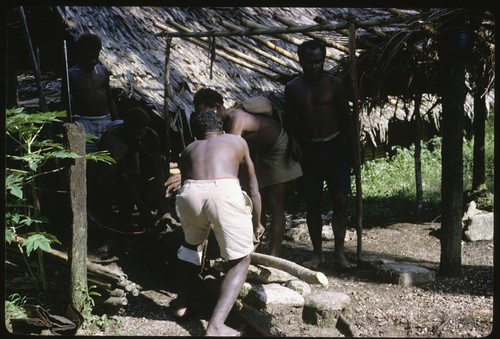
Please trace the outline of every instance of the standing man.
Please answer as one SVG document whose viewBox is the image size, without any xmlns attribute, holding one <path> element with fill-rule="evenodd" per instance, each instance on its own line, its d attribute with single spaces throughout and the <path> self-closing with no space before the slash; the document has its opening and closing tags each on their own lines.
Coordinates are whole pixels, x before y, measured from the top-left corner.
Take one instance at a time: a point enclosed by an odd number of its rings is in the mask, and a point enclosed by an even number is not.
<svg viewBox="0 0 500 339">
<path fill-rule="evenodd" d="M 322 220 L 320 207 L 324 181 L 326 181 L 332 202 L 333 215 L 332 222 L 334 234 L 335 260 L 338 267 L 347 268 L 352 267 L 344 252 L 344 242 L 348 219 L 348 195 L 351 191 L 350 174 L 350 167 L 357 168 L 353 162 L 356 161 L 355 152 L 355 129 L 349 111 L 347 96 L 341 79 L 326 73 L 324 67 L 326 48 L 322 43 L 316 40 L 308 40 L 298 47 L 298 56 L 304 74 L 287 83 L 285 87 L 285 118 L 291 141 L 292 152 L 302 165 L 303 175 L 299 182 L 301 192 L 306 202 L 308 228 L 313 246 L 313 257 L 302 264 L 307 267 L 316 268 L 324 261 L 322 250 Z"/>
<path fill-rule="evenodd" d="M 254 234 L 258 240 L 264 227 L 260 224 L 261 201 L 254 169 L 247 144 L 244 139 L 231 134 L 224 134 L 221 116 L 212 111 L 194 112 L 190 118 L 190 124 L 195 140 L 187 146 L 180 156 L 179 164 L 181 172 L 182 186 L 176 197 L 176 206 L 184 234 L 184 238 L 178 252 L 178 268 L 181 290 L 179 296 L 185 303 L 175 314 L 181 318 L 193 304 L 187 300 L 197 293 L 189 288 L 197 278 L 202 258 L 202 245 L 207 238 L 212 227 L 219 246 L 221 255 L 226 260 L 225 275 L 220 289 L 220 293 L 206 330 L 206 336 L 231 336 L 242 335 L 238 331 L 224 324 L 231 309 L 238 296 L 245 281 L 250 261 L 250 255 L 254 248 Z M 238 175 L 240 168 L 245 169 L 248 175 L 249 196 L 241 189 Z"/>
<path fill-rule="evenodd" d="M 84 125 L 86 134 L 93 135 L 95 140 L 87 141 L 86 146 L 86 153 L 88 153 L 96 151 L 97 141 L 100 137 L 109 123 L 118 118 L 117 110 L 111 94 L 109 82 L 110 74 L 109 70 L 98 60 L 102 45 L 100 38 L 93 34 L 82 34 L 77 41 L 77 50 L 79 62 L 68 70 L 69 86 L 70 97 L 68 100 L 68 87 L 65 78 L 63 78 L 61 103 L 69 110 L 71 107 L 71 113 L 75 122 L 78 121 Z"/>
<path fill-rule="evenodd" d="M 288 183 L 302 175 L 302 171 L 299 162 L 292 158 L 289 146 L 288 135 L 278 121 L 270 116 L 259 114 L 253 114 L 240 109 L 233 109 L 229 110 L 224 107 L 222 95 L 216 91 L 208 88 L 203 88 L 196 92 L 193 100 L 196 112 L 207 109 L 214 110 L 223 118 L 225 131 L 242 137 L 247 141 L 255 168 L 263 203 L 262 224 L 265 224 L 266 212 L 270 214 L 270 225 L 271 232 L 270 255 L 279 256 L 281 244 L 284 238 L 285 228 L 285 213 L 284 202 Z"/>
<path fill-rule="evenodd" d="M 148 229 L 154 226 L 156 220 L 151 212 L 160 210 L 161 202 L 165 194 L 164 182 L 166 177 L 166 171 L 162 162 L 159 137 L 154 130 L 148 127 L 150 117 L 145 110 L 139 107 L 132 107 L 122 113 L 122 119 L 113 120 L 98 141 L 97 151 L 107 151 L 115 162 L 111 163 L 97 162 L 88 168 L 88 202 L 91 212 L 95 213 L 98 220 L 106 226 L 119 229 L 123 231 L 139 231 L 138 226 Z M 141 219 L 140 226 L 133 222 L 132 216 L 136 206 Z M 115 220 L 113 211 L 116 204 L 118 211 L 118 218 Z"/>
</svg>

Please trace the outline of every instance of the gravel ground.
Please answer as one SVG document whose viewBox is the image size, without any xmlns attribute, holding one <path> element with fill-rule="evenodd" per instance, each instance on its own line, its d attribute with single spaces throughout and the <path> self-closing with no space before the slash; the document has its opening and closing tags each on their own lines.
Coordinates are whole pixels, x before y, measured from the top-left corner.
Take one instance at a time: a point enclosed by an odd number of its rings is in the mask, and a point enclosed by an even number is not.
<svg viewBox="0 0 500 339">
<path fill-rule="evenodd" d="M 357 268 L 339 272 L 331 263 L 332 241 L 325 241 L 326 261 L 319 269 L 329 278 L 329 287 L 313 286 L 313 290 L 325 290 L 347 293 L 351 298 L 351 305 L 346 311 L 346 317 L 354 327 L 356 336 L 365 337 L 482 337 L 491 334 L 493 326 L 493 241 L 462 242 L 462 254 L 463 276 L 459 278 L 446 278 L 436 275 L 436 281 L 407 287 L 382 282 L 369 269 Z M 174 278 L 171 272 L 161 270 L 155 265 L 142 262 L 130 267 L 129 279 L 140 284 L 143 288 L 140 296 L 132 298 L 121 314 L 113 316 L 111 324 L 102 335 L 171 336 L 202 336 L 207 323 L 206 316 L 182 323 L 175 322 L 171 315 L 172 309 L 171 304 L 175 299 Z M 399 223 L 387 226 L 364 229 L 362 239 L 363 255 L 377 255 L 400 262 L 409 262 L 438 271 L 440 251 L 439 239 L 434 235 L 440 225 L 431 223 L 421 224 Z M 307 239 L 300 242 L 288 240 L 283 243 L 282 257 L 300 263 L 310 254 L 310 243 Z M 322 329 L 311 325 L 294 325 L 298 337 L 337 337 L 346 335 L 336 329 Z M 228 321 L 233 326 L 243 328 L 248 336 L 257 336 L 258 332 L 245 326 L 242 321 L 233 316 Z M 356 235 L 346 242 L 348 258 L 356 259 Z M 266 239 L 260 251 L 266 253 Z"/>
</svg>

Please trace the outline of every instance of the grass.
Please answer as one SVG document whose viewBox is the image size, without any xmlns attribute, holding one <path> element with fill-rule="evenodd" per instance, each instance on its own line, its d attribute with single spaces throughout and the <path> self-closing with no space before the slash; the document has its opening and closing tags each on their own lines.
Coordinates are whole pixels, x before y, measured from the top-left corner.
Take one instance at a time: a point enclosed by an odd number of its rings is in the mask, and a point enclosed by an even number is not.
<svg viewBox="0 0 500 339">
<path fill-rule="evenodd" d="M 414 144 L 409 148 L 397 147 L 393 149 L 394 155 L 367 161 L 362 165 L 361 179 L 363 199 L 362 203 L 363 221 L 364 226 L 378 226 L 395 222 L 421 222 L 438 221 L 440 216 L 441 186 L 441 138 L 437 137 L 422 144 L 421 159 L 422 168 L 423 206 L 417 218 L 416 212 L 416 191 L 414 157 Z M 464 194 L 464 202 L 468 202 L 474 197 L 480 209 L 493 210 L 494 176 L 494 118 L 492 114 L 486 124 L 485 153 L 486 182 L 484 188 L 479 192 L 471 192 L 472 180 L 473 150 L 473 141 L 464 140 L 463 148 Z M 305 204 L 301 201 L 294 182 L 287 196 L 286 205 L 288 211 L 305 211 Z M 352 194 L 350 198 L 350 225 L 355 224 L 356 212 L 356 195 L 355 178 L 352 177 Z M 322 209 L 326 212 L 332 209 L 329 197 L 326 193 L 322 202 Z"/>
</svg>

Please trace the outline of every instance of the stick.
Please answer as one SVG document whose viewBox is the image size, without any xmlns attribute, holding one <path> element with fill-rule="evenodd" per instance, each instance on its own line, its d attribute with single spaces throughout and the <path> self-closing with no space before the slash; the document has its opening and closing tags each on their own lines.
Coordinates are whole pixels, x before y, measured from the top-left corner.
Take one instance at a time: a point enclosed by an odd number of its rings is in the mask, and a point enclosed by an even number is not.
<svg viewBox="0 0 500 339">
<path fill-rule="evenodd" d="M 281 258 L 260 253 L 253 252 L 251 255 L 251 264 L 257 264 L 272 267 L 282 270 L 293 275 L 307 283 L 314 284 L 320 284 L 326 286 L 328 285 L 328 280 L 326 276 L 321 272 L 314 271 L 295 263 L 285 259 Z"/>
</svg>

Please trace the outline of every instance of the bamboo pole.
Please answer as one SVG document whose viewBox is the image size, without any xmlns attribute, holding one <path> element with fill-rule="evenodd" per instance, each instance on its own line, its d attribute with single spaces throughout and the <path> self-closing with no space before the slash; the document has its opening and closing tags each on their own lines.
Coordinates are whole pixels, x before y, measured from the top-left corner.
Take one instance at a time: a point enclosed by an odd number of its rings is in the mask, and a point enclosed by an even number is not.
<svg viewBox="0 0 500 339">
<path fill-rule="evenodd" d="M 165 161 L 168 166 L 170 163 L 170 137 L 171 119 L 169 107 L 169 101 L 172 96 L 172 90 L 170 82 L 170 53 L 171 47 L 172 37 L 168 36 L 165 39 L 165 57 L 164 72 L 165 76 L 164 81 L 164 103 L 163 112 L 165 121 L 166 129 L 166 137 L 167 151 L 165 155 Z"/>
<path fill-rule="evenodd" d="M 340 17 L 346 21 L 346 27 L 337 30 L 337 32 L 349 38 L 349 34 L 348 29 L 350 24 L 352 23 L 356 27 L 364 28 L 372 26 L 369 26 L 361 27 L 361 22 L 354 22 L 356 21 L 350 19 L 350 17 L 346 15 L 343 15 Z M 369 42 L 364 39 L 363 39 L 358 36 L 356 36 L 354 41 L 358 42 L 364 46 L 372 49 L 377 47 L 378 46 L 374 44 Z M 323 18 L 317 17 L 313 19 L 315 21 L 323 24 L 327 24 L 327 20 Z"/>
<path fill-rule="evenodd" d="M 303 41 L 292 36 L 284 34 L 274 34 L 274 35 L 282 40 L 293 44 L 297 46 L 301 44 Z M 252 21 L 246 19 L 242 19 L 242 24 L 250 28 L 257 29 L 265 29 L 265 26 L 262 25 Z M 326 50 L 326 57 L 330 59 L 332 59 L 338 61 L 341 59 L 340 57 L 331 53 L 331 51 L 327 50 Z"/>
<path fill-rule="evenodd" d="M 260 68 L 254 66 L 244 61 L 238 59 L 220 50 L 216 50 L 216 53 L 225 58 L 239 65 L 252 70 L 272 80 L 276 80 L 277 76 Z M 187 38 L 185 39 L 200 47 L 204 49 L 209 49 L 208 44 L 193 38 Z M 159 23 L 155 23 L 156 26 L 160 28 L 161 27 L 169 31 L 173 31 L 166 26 Z"/>
<path fill-rule="evenodd" d="M 300 63 L 298 58 L 295 54 L 291 53 L 286 50 L 281 48 L 274 44 L 268 41 L 256 36 L 249 36 L 251 39 L 270 49 L 283 56 L 296 62 L 296 63 Z M 221 25 L 226 28 L 236 30 L 237 30 L 242 28 L 238 26 L 228 22 L 222 21 L 220 21 Z"/>
<path fill-rule="evenodd" d="M 301 69 L 284 61 L 281 59 L 277 58 L 270 54 L 240 39 L 237 39 L 233 37 L 229 37 L 229 40 L 230 39 L 236 43 L 258 54 L 291 70 L 297 73 L 301 73 L 302 71 Z"/>
<path fill-rule="evenodd" d="M 344 53 L 349 53 L 349 48 L 320 36 L 312 32 L 304 32 L 303 34 L 311 38 L 321 41 L 327 46 L 334 48 Z M 280 16 L 276 14 L 273 14 L 273 19 L 289 27 L 293 27 L 295 24 L 291 21 Z"/>
<path fill-rule="evenodd" d="M 257 29 L 236 29 L 228 31 L 215 31 L 193 32 L 189 33 L 185 32 L 170 32 L 167 30 L 156 34 L 159 36 L 166 36 L 188 38 L 186 37 L 220 36 L 245 36 L 268 35 L 285 34 L 311 32 L 324 31 L 336 31 L 348 29 L 348 23 L 330 24 L 332 23 L 325 23 L 314 25 L 289 27 L 285 28 L 269 28 L 265 27 Z M 375 26 L 384 26 L 392 24 L 402 23 L 410 20 L 414 21 L 424 16 L 424 14 L 417 14 L 415 15 L 407 15 L 383 19 L 360 21 L 355 22 L 356 27 L 365 28 Z"/>
<path fill-rule="evenodd" d="M 249 62 L 256 65 L 269 70 L 282 76 L 288 76 L 289 74 L 279 70 L 261 61 L 241 52 L 231 48 L 222 45 L 218 45 L 217 48 L 224 50 L 224 51 Z M 167 23 L 172 26 L 178 30 L 186 32 L 193 32 L 189 28 L 171 20 L 167 20 Z M 199 37 L 199 39 L 203 41 L 207 41 L 209 39 L 206 37 Z"/>
<path fill-rule="evenodd" d="M 357 220 L 356 224 L 357 236 L 357 259 L 359 265 L 362 253 L 362 196 L 361 173 L 360 139 L 359 112 L 359 107 L 357 69 L 356 49 L 355 28 L 354 22 L 351 22 L 348 30 L 349 34 L 350 64 L 350 73 L 353 90 L 353 108 L 356 139 L 356 154 L 354 155 L 357 159 L 356 178 L 357 211 Z M 353 17 L 355 16 L 355 12 L 353 8 L 349 8 L 349 14 Z"/>
<path fill-rule="evenodd" d="M 19 6 L 18 11 L 21 18 L 23 29 L 24 34 L 29 55 L 32 62 L 36 83 L 39 94 L 39 101 L 40 107 L 43 112 L 47 112 L 48 110 L 46 100 L 41 81 L 39 65 L 36 59 L 31 39 L 23 6 Z"/>
</svg>

